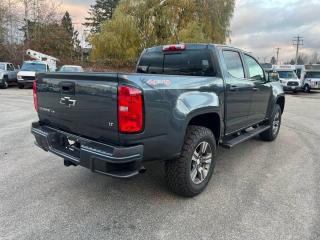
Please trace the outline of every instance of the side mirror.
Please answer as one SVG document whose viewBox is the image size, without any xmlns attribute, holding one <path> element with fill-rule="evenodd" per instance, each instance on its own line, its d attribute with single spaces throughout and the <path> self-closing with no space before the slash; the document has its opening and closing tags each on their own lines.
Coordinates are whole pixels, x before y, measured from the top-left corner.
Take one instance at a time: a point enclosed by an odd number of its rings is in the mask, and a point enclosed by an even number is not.
<svg viewBox="0 0 320 240">
<path fill-rule="evenodd" d="M 268 75 L 265 71 L 264 74 L 263 79 L 265 83 L 270 82 L 269 75 L 269 73 Z"/>
</svg>

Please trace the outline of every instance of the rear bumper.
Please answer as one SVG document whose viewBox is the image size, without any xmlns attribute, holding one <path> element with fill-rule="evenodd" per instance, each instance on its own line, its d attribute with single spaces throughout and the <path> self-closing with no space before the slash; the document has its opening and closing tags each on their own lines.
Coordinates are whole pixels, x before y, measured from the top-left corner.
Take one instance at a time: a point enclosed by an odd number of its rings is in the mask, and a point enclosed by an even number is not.
<svg viewBox="0 0 320 240">
<path fill-rule="evenodd" d="M 301 89 L 301 87 L 299 86 L 283 86 L 284 91 L 300 91 Z"/>
<path fill-rule="evenodd" d="M 142 167 L 141 163 L 143 158 L 143 145 L 128 147 L 124 147 L 112 146 L 81 137 L 46 126 L 42 126 L 37 122 L 32 123 L 31 132 L 35 137 L 36 140 L 35 144 L 42 149 L 53 153 L 71 162 L 75 165 L 79 165 L 91 169 L 91 171 L 114 177 L 125 178 L 131 177 L 138 174 Z"/>
</svg>

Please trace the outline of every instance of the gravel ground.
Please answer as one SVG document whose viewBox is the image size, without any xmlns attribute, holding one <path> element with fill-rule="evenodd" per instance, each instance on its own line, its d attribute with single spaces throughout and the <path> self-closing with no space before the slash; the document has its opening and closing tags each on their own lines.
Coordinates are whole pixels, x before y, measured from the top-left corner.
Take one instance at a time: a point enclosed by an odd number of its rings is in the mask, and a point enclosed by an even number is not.
<svg viewBox="0 0 320 240">
<path fill-rule="evenodd" d="M 205 192 L 198 196 L 190 199 L 181 198 L 168 191 L 166 187 L 161 163 L 151 163 L 147 165 L 147 173 L 128 180 L 120 180 L 92 173 L 87 169 L 79 167 L 64 167 L 62 159 L 39 149 L 33 145 L 33 137 L 30 133 L 30 123 L 37 119 L 32 102 L 32 89 L 21 90 L 14 88 L 0 90 L 0 239 L 47 239 L 226 239 L 278 239 L 304 239 L 313 240 L 320 239 L 320 93 L 287 95 L 285 112 L 282 125 L 278 139 L 273 143 L 262 142 L 257 138 L 244 143 L 231 150 L 219 149 L 215 173 Z"/>
</svg>

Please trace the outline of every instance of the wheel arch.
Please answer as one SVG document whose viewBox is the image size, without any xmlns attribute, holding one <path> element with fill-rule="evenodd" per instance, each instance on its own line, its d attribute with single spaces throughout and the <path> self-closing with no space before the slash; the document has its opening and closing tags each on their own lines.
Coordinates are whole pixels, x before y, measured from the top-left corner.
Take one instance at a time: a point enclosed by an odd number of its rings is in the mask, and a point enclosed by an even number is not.
<svg viewBox="0 0 320 240">
<path fill-rule="evenodd" d="M 284 112 L 285 102 L 285 97 L 283 96 L 279 96 L 276 101 L 276 105 L 277 104 L 280 106 L 282 114 Z"/>
<path fill-rule="evenodd" d="M 215 137 L 217 143 L 219 142 L 221 134 L 221 119 L 220 114 L 216 111 L 202 111 L 191 114 L 188 118 L 187 124 L 186 127 L 186 131 L 188 126 L 193 125 L 205 127 L 211 130 Z"/>
</svg>

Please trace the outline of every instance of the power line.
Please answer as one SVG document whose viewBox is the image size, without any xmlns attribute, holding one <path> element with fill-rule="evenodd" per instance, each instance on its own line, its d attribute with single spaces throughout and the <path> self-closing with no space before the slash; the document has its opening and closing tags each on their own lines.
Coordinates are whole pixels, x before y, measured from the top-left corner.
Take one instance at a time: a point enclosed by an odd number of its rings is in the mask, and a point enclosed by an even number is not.
<svg viewBox="0 0 320 240">
<path fill-rule="evenodd" d="M 304 45 L 303 42 L 304 41 L 303 37 L 300 37 L 299 35 L 293 38 L 293 46 L 297 47 L 296 48 L 296 54 L 295 63 L 297 66 L 298 61 L 299 47 L 303 45 Z"/>
</svg>

